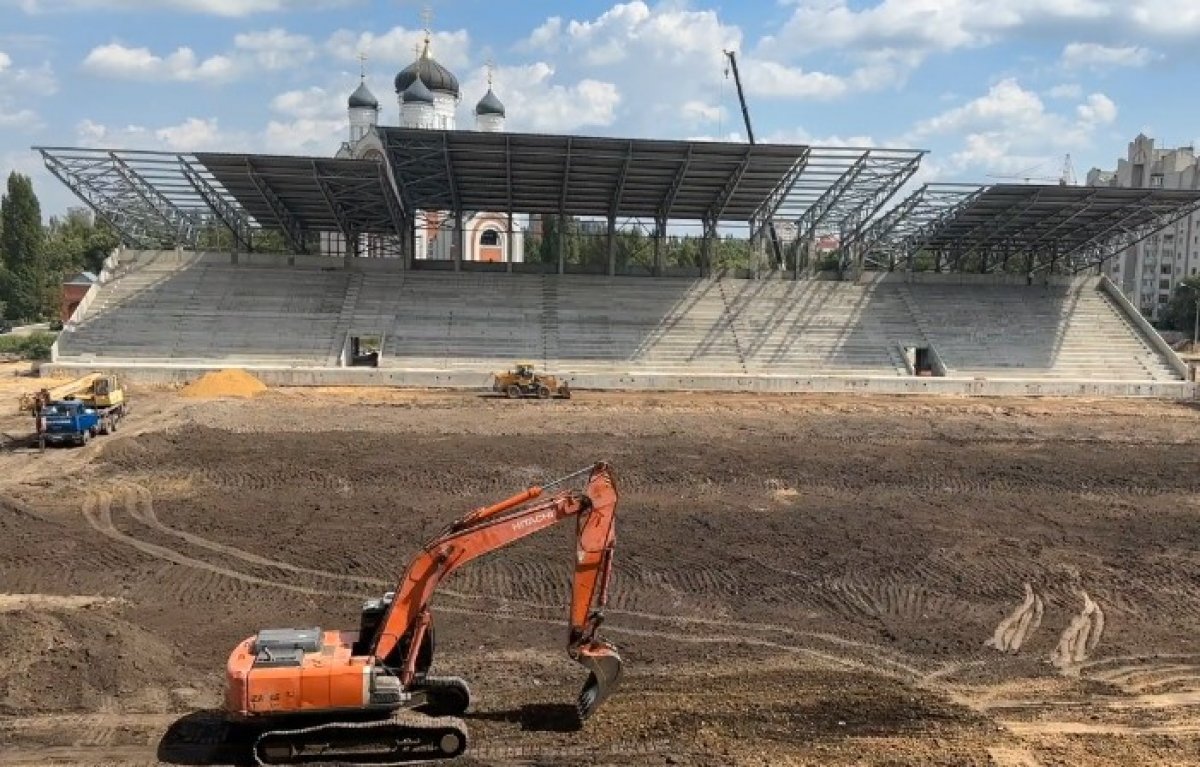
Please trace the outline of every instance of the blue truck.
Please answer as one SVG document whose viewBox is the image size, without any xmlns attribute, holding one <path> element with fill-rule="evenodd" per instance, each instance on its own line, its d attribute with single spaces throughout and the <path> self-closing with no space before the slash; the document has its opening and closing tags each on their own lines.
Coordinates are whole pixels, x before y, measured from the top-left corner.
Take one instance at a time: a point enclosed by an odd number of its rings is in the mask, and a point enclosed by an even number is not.
<svg viewBox="0 0 1200 767">
<path fill-rule="evenodd" d="M 43 449 L 49 444 L 72 444 L 82 446 L 87 444 L 91 437 L 116 431 L 119 420 L 123 417 L 125 410 L 125 403 L 109 406 L 98 406 L 79 400 L 61 400 L 48 403 L 41 409 L 38 419 L 38 433 L 39 447 Z"/>
</svg>

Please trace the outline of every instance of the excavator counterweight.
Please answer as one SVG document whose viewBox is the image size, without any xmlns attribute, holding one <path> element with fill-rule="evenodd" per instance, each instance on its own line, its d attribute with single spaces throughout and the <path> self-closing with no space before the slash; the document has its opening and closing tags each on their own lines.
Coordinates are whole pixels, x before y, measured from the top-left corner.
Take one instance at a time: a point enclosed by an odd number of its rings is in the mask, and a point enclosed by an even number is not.
<svg viewBox="0 0 1200 767">
<path fill-rule="evenodd" d="M 622 660 L 616 648 L 599 637 L 612 569 L 618 494 L 611 466 L 601 462 L 562 479 L 532 487 L 498 503 L 475 510 L 448 526 L 414 556 L 394 590 L 363 605 L 358 630 L 268 629 L 240 642 L 228 661 L 225 709 L 236 720 L 263 725 L 253 749 L 258 764 L 334 761 L 345 764 L 453 758 L 468 748 L 467 727 L 458 719 L 470 706 L 470 691 L 463 679 L 430 675 L 435 639 L 430 602 L 440 582 L 466 563 L 570 519 L 576 522 L 576 550 L 568 632 L 568 655 L 590 672 L 576 704 L 580 721 L 587 720 L 614 691 L 621 677 Z M 586 474 L 584 488 L 553 491 Z"/>
</svg>

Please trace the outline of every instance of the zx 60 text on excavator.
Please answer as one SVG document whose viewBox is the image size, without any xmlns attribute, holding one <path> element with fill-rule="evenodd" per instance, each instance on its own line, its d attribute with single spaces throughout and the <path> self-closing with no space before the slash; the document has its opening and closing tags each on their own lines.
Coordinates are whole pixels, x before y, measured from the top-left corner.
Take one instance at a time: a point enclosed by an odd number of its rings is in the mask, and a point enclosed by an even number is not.
<svg viewBox="0 0 1200 767">
<path fill-rule="evenodd" d="M 236 720 L 253 723 L 258 734 L 253 746 L 255 760 L 261 765 L 324 761 L 379 764 L 458 757 L 467 748 L 467 729 L 459 717 L 470 705 L 470 692 L 462 678 L 430 675 L 435 640 L 429 603 L 439 583 L 465 563 L 573 518 L 576 526 L 576 548 L 567 653 L 590 672 L 576 704 L 581 721 L 591 715 L 616 687 L 621 673 L 621 659 L 616 648 L 597 637 L 608 593 L 615 537 L 615 515 L 618 497 L 614 473 L 607 463 L 599 463 L 561 479 L 531 488 L 491 506 L 480 508 L 446 527 L 413 558 L 395 590 L 364 604 L 358 630 L 268 629 L 244 640 L 233 651 L 227 664 L 226 712 Z M 562 489 L 543 499 L 548 491 L 586 476 L 582 489 Z"/>
</svg>

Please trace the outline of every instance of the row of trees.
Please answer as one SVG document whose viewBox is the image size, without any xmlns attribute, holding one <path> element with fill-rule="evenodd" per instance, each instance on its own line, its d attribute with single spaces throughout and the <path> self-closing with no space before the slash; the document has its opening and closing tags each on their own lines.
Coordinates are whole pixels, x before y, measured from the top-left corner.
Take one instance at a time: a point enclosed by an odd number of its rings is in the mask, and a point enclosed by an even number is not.
<svg viewBox="0 0 1200 767">
<path fill-rule="evenodd" d="M 61 285 L 64 278 L 80 270 L 99 271 L 105 258 L 119 242 L 116 232 L 102 222 L 96 222 L 85 212 L 73 211 L 63 218 L 53 217 L 43 225 L 40 206 L 29 177 L 13 171 L 8 177 L 6 191 L 0 199 L 0 314 L 7 319 L 20 322 L 34 322 L 54 318 L 58 313 Z"/>
<path fill-rule="evenodd" d="M 606 269 L 608 262 L 608 234 L 583 232 L 578 221 L 568 217 L 565 221 L 564 243 L 564 263 L 589 267 L 599 270 Z M 637 227 L 618 230 L 614 235 L 616 268 L 618 272 L 633 268 L 651 269 L 654 265 L 654 237 Z M 543 220 L 541 233 L 527 238 L 525 249 L 526 262 L 557 264 L 559 255 L 559 232 L 565 220 L 555 216 L 545 216 Z M 665 238 L 661 247 L 663 263 L 665 267 L 701 267 L 703 260 L 703 237 L 688 235 L 672 235 Z M 714 240 L 710 265 L 714 270 L 748 268 L 753 265 L 753 252 L 749 240 L 730 237 Z"/>
</svg>

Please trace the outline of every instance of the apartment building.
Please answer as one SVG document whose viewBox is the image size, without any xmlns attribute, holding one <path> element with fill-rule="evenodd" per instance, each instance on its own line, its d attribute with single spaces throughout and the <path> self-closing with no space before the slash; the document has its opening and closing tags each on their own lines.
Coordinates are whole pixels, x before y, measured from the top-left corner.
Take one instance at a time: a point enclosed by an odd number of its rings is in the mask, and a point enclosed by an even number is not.
<svg viewBox="0 0 1200 767">
<path fill-rule="evenodd" d="M 1148 318 L 1157 320 L 1166 309 L 1171 294 L 1180 280 L 1200 273 L 1200 212 L 1179 220 L 1104 264 L 1103 271 Z M 1140 134 L 1129 144 L 1127 157 L 1119 160 L 1115 171 L 1090 170 L 1087 177 L 1088 186 L 1108 186 L 1125 188 L 1200 189 L 1200 167 L 1194 147 L 1158 148 L 1154 139 Z"/>
</svg>

